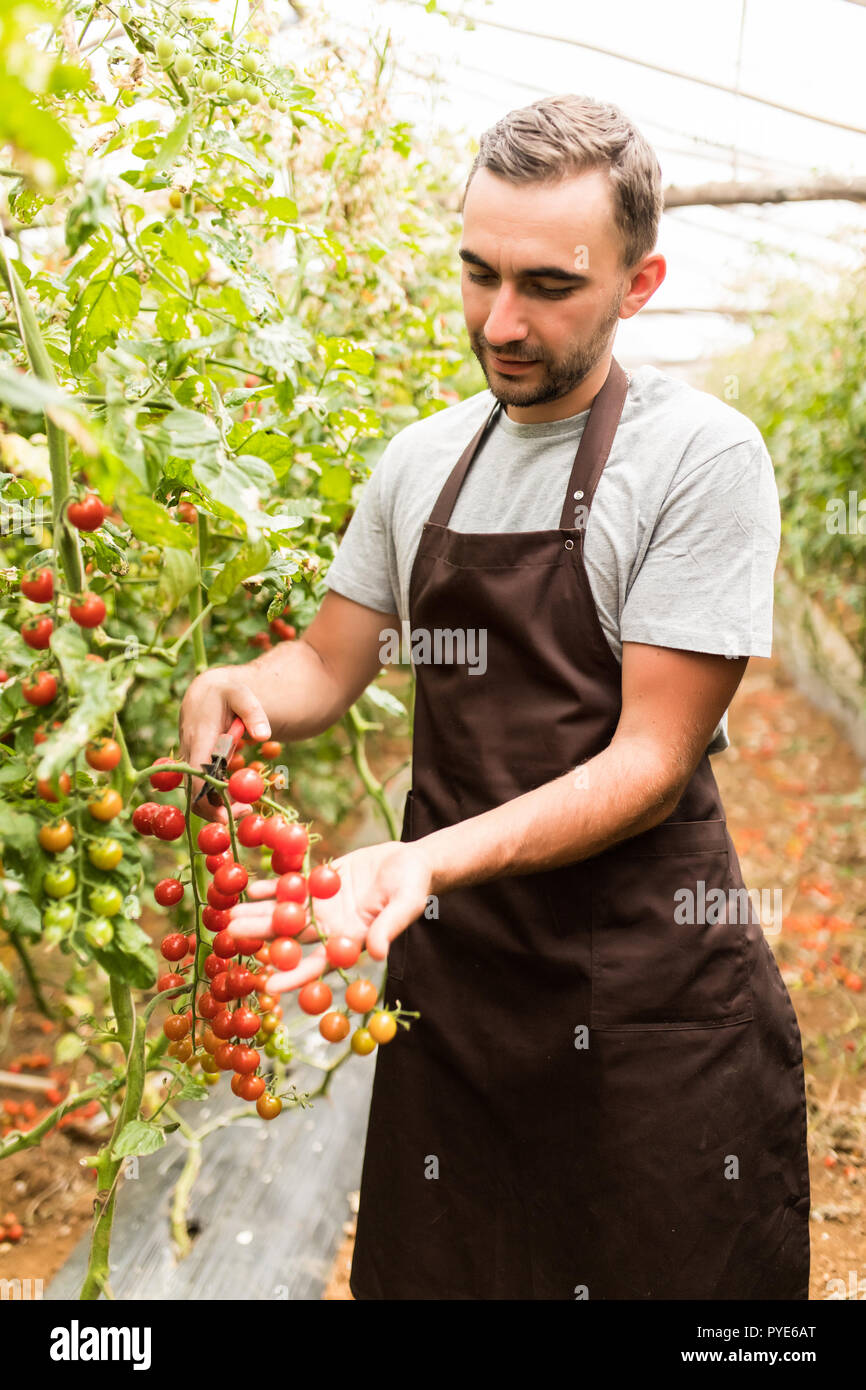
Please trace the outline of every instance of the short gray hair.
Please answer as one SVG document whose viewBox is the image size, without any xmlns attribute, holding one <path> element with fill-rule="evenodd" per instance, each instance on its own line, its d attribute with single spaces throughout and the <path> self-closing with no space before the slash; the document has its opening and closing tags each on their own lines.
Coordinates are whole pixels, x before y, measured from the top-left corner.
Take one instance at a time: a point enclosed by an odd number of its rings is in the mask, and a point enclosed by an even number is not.
<svg viewBox="0 0 866 1390">
<path fill-rule="evenodd" d="M 552 184 L 590 169 L 608 169 L 616 224 L 622 236 L 622 267 L 630 267 L 654 250 L 664 201 L 660 163 L 649 143 L 618 107 L 581 95 L 567 94 L 545 98 L 507 113 L 481 136 L 479 149 L 468 176 L 460 204 L 461 213 L 471 179 L 478 168 L 484 168 L 512 182 Z"/>
</svg>

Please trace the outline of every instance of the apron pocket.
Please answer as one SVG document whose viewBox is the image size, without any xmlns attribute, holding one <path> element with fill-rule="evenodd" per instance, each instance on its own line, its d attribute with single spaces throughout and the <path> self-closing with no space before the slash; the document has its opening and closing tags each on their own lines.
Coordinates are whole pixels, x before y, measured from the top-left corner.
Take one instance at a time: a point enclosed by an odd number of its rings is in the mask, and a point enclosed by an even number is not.
<svg viewBox="0 0 866 1390">
<path fill-rule="evenodd" d="M 407 955 L 407 940 L 411 926 L 405 929 L 391 944 L 387 958 L 387 971 L 388 979 L 403 980 L 405 971 Z M 400 838 L 401 842 L 411 841 L 413 837 L 413 792 L 411 788 L 407 793 L 405 802 L 403 820 Z"/>
<path fill-rule="evenodd" d="M 746 1021 L 753 1017 L 749 970 L 747 925 L 756 915 L 740 878 L 733 875 L 725 820 L 693 822 L 665 822 L 599 855 L 592 893 L 592 995 L 590 1028 L 644 1030 L 718 1027 Z"/>
</svg>

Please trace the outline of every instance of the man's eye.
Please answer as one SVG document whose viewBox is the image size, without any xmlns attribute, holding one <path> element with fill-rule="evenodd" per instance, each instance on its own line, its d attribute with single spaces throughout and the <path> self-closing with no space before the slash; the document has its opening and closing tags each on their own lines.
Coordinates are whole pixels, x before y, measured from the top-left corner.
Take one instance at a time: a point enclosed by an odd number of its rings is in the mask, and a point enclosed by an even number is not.
<svg viewBox="0 0 866 1390">
<path fill-rule="evenodd" d="M 532 291 L 548 298 L 561 298 L 573 293 L 576 286 L 554 289 L 548 289 L 538 285 L 529 287 Z M 490 283 L 496 278 L 489 275 L 481 275 L 467 272 L 469 280 L 480 285 L 485 285 Z"/>
</svg>

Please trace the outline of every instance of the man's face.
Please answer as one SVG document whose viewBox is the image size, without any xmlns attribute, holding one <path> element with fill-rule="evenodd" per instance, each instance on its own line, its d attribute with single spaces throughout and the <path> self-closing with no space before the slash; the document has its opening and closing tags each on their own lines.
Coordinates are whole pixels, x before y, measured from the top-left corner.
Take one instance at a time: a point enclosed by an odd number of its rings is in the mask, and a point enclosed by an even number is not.
<svg viewBox="0 0 866 1390">
<path fill-rule="evenodd" d="M 639 301 L 621 311 L 637 272 L 621 264 L 622 237 L 615 225 L 607 171 L 590 170 L 552 185 L 514 184 L 481 167 L 473 176 L 465 197 L 461 248 L 463 305 L 471 346 L 481 365 L 491 391 L 505 406 L 528 407 L 561 399 L 581 383 L 610 348 L 618 319 L 636 311 L 664 276 L 662 257 L 644 258 L 661 262 L 661 274 Z"/>
</svg>

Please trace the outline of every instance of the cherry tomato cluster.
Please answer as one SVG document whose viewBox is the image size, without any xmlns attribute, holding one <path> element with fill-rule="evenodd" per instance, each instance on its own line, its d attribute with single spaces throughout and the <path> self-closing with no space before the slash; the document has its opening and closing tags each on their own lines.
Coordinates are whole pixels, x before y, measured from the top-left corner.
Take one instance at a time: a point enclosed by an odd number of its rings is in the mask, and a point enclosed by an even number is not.
<svg viewBox="0 0 866 1390">
<path fill-rule="evenodd" d="M 310 903 L 335 896 L 341 887 L 339 875 L 329 864 L 319 864 L 304 872 L 311 844 L 307 828 L 277 812 L 264 815 L 253 809 L 235 822 L 235 842 L 247 849 L 270 849 L 272 871 L 278 875 L 272 919 L 273 938 L 240 940 L 231 930 L 231 912 L 249 885 L 249 871 L 235 859 L 231 833 L 223 823 L 207 822 L 198 832 L 196 843 L 210 876 L 201 913 L 202 940 L 210 949 L 197 968 L 198 934 L 171 929 L 161 940 L 160 951 L 168 966 L 157 982 L 159 992 L 177 990 L 178 1009 L 168 1014 L 163 1025 L 170 1055 L 181 1063 L 200 1066 L 205 1083 L 214 1085 L 222 1071 L 232 1072 L 232 1092 L 255 1105 L 261 1118 L 272 1119 L 282 1110 L 282 1099 L 268 1088 L 262 1055 L 288 1062 L 292 1055 L 291 1039 L 282 1021 L 282 1008 L 267 986 L 273 973 L 295 970 L 304 956 L 298 937 L 311 925 Z M 333 1009 L 333 990 L 322 978 L 308 983 L 297 992 L 301 1011 L 320 1018 L 319 1031 L 327 1041 L 337 1043 L 353 1032 L 349 1014 L 373 1015 L 355 1027 L 350 1044 L 356 1055 L 367 1055 L 396 1035 L 399 1011 L 375 1010 L 379 990 L 370 980 L 361 978 L 347 981 L 344 1011 Z M 233 799 L 252 805 L 264 792 L 264 781 L 257 769 L 246 766 L 231 771 L 227 788 Z M 357 962 L 361 943 L 347 936 L 325 937 L 328 966 L 343 972 Z M 133 825 L 143 834 L 157 834 L 174 808 L 147 801 L 133 812 Z M 153 899 L 162 907 L 173 908 L 186 897 L 182 880 L 171 876 L 156 883 Z M 168 770 L 151 774 L 152 784 L 171 791 L 183 774 Z M 179 828 L 185 825 L 183 814 L 177 811 Z"/>
<path fill-rule="evenodd" d="M 35 792 L 41 800 L 58 806 L 59 815 L 41 825 L 37 837 L 41 849 L 52 858 L 42 876 L 42 889 L 46 901 L 43 913 L 43 940 L 49 948 L 63 941 L 84 913 L 84 939 L 93 947 L 104 948 L 114 939 L 115 920 L 122 911 L 126 894 L 122 883 L 109 877 L 123 859 L 123 848 L 119 840 L 98 834 L 95 827 L 115 819 L 123 809 L 123 798 L 116 788 L 91 782 L 86 788 L 74 785 L 68 772 L 59 773 L 56 784 L 37 778 Z M 86 745 L 84 759 L 96 773 L 111 773 L 120 763 L 123 749 L 112 737 L 98 737 Z M 68 801 L 73 817 L 80 797 L 84 802 L 87 815 L 83 846 L 75 847 L 76 831 L 66 812 Z M 44 725 L 38 725 L 32 737 L 36 748 L 50 736 Z M 90 874 L 88 865 L 100 872 L 98 879 Z M 62 727 L 59 721 L 54 721 L 52 731 Z"/>
</svg>

